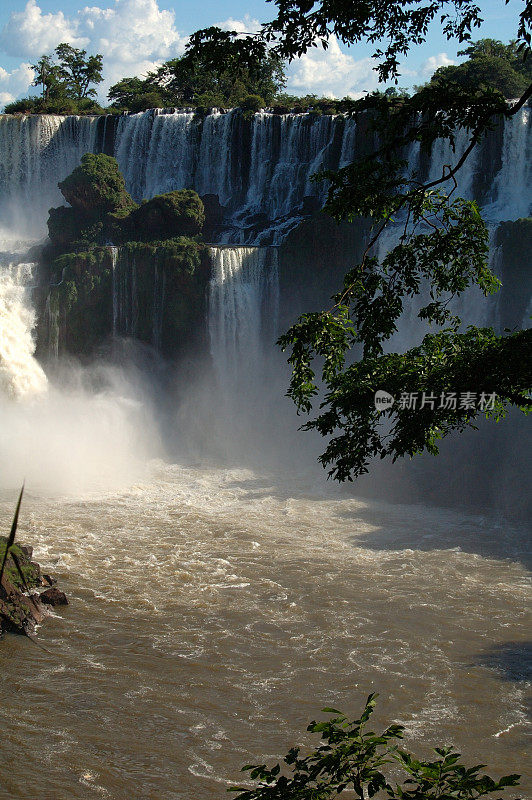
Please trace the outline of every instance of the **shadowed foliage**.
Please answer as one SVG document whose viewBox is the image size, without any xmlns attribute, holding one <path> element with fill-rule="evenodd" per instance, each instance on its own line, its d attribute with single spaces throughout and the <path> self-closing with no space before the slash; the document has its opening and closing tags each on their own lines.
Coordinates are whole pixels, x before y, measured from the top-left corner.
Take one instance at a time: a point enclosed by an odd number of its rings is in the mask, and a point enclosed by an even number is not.
<svg viewBox="0 0 532 800">
<path fill-rule="evenodd" d="M 254 783 L 254 788 L 234 787 L 230 791 L 238 792 L 236 800 L 327 800 L 344 792 L 361 800 L 366 800 L 376 795 L 394 800 L 427 800 L 436 799 L 473 800 L 518 785 L 520 775 L 508 775 L 496 780 L 481 772 L 485 764 L 467 767 L 460 762 L 460 755 L 451 747 L 439 747 L 434 750 L 437 757 L 433 760 L 421 761 L 400 747 L 398 743 L 403 737 L 404 727 L 393 723 L 379 735 L 368 729 L 368 723 L 374 709 L 377 695 L 371 693 L 360 718 L 352 721 L 336 709 L 326 708 L 322 710 L 334 716 L 326 722 L 310 722 L 307 731 L 321 735 L 322 744 L 308 755 L 302 755 L 300 747 L 293 747 L 281 762 L 270 768 L 265 765 L 246 765 L 243 769 Z M 398 782 L 397 773 L 399 766 L 402 776 Z"/>
</svg>

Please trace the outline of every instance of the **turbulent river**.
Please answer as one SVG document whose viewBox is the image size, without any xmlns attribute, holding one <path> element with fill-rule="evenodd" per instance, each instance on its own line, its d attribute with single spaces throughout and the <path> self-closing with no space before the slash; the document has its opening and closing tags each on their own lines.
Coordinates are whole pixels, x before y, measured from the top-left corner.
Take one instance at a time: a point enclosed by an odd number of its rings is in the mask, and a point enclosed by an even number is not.
<svg viewBox="0 0 532 800">
<path fill-rule="evenodd" d="M 453 741 L 471 762 L 487 761 L 493 774 L 524 771 L 527 734 L 526 675 L 530 657 L 526 612 L 529 584 L 524 562 L 525 530 L 484 518 L 433 509 L 362 502 L 322 483 L 212 466 L 182 466 L 153 462 L 146 478 L 122 492 L 50 501 L 27 495 L 20 538 L 36 545 L 36 558 L 57 575 L 72 604 L 38 631 L 43 650 L 24 639 L 8 635 L 0 648 L 3 682 L 0 722 L 4 744 L 0 797 L 48 800 L 92 797 L 209 800 L 222 797 L 243 764 L 280 756 L 295 742 L 309 743 L 305 727 L 328 704 L 356 715 L 370 690 L 380 691 L 379 724 L 397 719 L 406 725 L 407 743 L 425 753 L 429 745 Z M 6 530 L 14 504 L 5 497 L 0 506 L 0 522 Z M 526 784 L 520 797 L 532 796 Z"/>
</svg>

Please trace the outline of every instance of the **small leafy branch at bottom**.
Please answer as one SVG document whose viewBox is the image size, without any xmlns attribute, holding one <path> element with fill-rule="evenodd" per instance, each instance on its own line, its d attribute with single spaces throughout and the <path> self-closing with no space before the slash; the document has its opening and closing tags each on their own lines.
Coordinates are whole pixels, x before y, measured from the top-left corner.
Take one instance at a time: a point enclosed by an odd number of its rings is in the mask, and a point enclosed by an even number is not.
<svg viewBox="0 0 532 800">
<path fill-rule="evenodd" d="M 486 766 L 482 764 L 468 768 L 459 762 L 460 756 L 452 747 L 434 748 L 437 758 L 433 761 L 420 761 L 399 747 L 395 741 L 403 738 L 403 726 L 394 723 L 379 735 L 365 729 L 376 704 L 376 694 L 370 694 L 360 719 L 352 721 L 336 709 L 324 708 L 324 712 L 336 715 L 328 721 L 310 724 L 306 730 L 320 734 L 324 743 L 309 755 L 301 757 L 299 748 L 293 747 L 283 759 L 286 768 L 277 763 L 272 769 L 262 765 L 248 765 L 243 768 L 256 783 L 255 788 L 233 787 L 228 790 L 239 793 L 235 800 L 324 800 L 346 791 L 362 800 L 378 795 L 396 800 L 471 800 L 518 785 L 520 776 L 515 774 L 504 776 L 498 782 L 480 771 Z M 401 784 L 392 784 L 381 769 L 392 764 L 398 764 L 406 774 Z"/>
</svg>

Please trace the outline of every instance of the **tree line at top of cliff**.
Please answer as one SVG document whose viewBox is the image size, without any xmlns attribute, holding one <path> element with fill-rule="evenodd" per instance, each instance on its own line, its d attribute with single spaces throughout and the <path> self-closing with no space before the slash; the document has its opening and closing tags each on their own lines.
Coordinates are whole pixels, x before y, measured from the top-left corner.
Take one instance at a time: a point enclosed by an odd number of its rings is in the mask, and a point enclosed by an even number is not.
<svg viewBox="0 0 532 800">
<path fill-rule="evenodd" d="M 278 51 L 262 39 L 251 35 L 244 36 L 212 27 L 197 32 L 191 36 L 183 55 L 169 60 L 143 77 L 125 77 L 110 87 L 108 95 L 110 106 L 103 108 L 96 100 L 98 86 L 103 80 L 103 55 L 88 53 L 65 43 L 59 44 L 53 54 L 42 55 L 33 66 L 35 76 L 33 86 L 40 89 L 40 96 L 21 99 L 5 106 L 5 113 L 31 113 L 88 114 L 138 112 L 157 107 L 190 107 L 203 111 L 216 107 L 240 107 L 244 113 L 253 113 L 264 107 L 270 107 L 276 113 L 311 111 L 318 114 L 331 114 L 349 111 L 350 99 L 319 98 L 315 93 L 300 97 L 283 92 L 286 85 L 285 61 Z M 520 96 L 532 78 L 532 59 L 523 59 L 515 40 L 507 44 L 491 39 L 482 39 L 459 51 L 458 55 L 469 57 L 462 64 L 439 67 L 426 85 L 432 86 L 436 91 L 457 86 L 466 91 L 492 88 L 507 98 Z M 374 94 L 391 97 L 408 96 L 407 90 L 391 86 Z M 415 86 L 414 92 L 424 87 Z"/>
</svg>

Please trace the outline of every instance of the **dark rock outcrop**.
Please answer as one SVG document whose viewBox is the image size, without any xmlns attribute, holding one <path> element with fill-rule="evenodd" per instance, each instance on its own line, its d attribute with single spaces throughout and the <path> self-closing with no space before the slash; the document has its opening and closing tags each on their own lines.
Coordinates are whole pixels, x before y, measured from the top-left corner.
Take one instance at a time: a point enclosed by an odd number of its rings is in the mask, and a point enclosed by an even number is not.
<svg viewBox="0 0 532 800">
<path fill-rule="evenodd" d="M 216 241 L 216 236 L 223 226 L 225 209 L 220 203 L 218 195 L 214 194 L 206 194 L 201 197 L 204 207 L 205 221 L 203 231 L 204 237 L 206 241 Z"/>
<path fill-rule="evenodd" d="M 65 594 L 60 590 L 55 587 L 54 588 L 50 588 L 41 593 L 39 597 L 40 602 L 51 606 L 68 605 L 68 601 Z"/>
<path fill-rule="evenodd" d="M 48 613 L 46 605 L 64 605 L 68 602 L 63 592 L 51 587 L 41 594 L 35 590 L 43 586 L 51 586 L 56 580 L 48 575 L 42 576 L 38 563 L 31 561 L 33 547 L 15 544 L 10 549 L 0 587 L 0 633 L 9 632 L 31 636 L 35 630 L 35 626 L 41 623 Z M 7 542 L 5 537 L 0 537 L 0 560 L 2 562 Z"/>
</svg>

